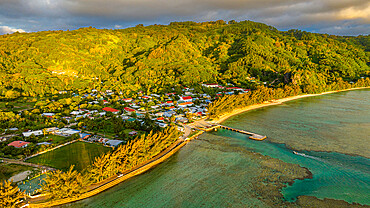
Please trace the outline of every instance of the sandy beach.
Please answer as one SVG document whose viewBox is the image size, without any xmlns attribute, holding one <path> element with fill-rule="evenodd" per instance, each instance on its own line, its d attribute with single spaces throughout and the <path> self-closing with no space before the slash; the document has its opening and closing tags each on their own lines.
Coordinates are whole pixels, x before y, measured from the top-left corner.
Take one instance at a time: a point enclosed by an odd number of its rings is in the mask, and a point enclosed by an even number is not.
<svg viewBox="0 0 370 208">
<path fill-rule="evenodd" d="M 325 92 L 317 94 L 306 94 L 289 97 L 276 100 L 267 101 L 263 103 L 260 104 L 256 104 L 244 107 L 244 108 L 235 109 L 235 110 L 229 113 L 223 115 L 219 118 L 217 119 L 213 119 L 212 122 L 216 123 L 220 123 L 235 115 L 248 111 L 255 109 L 264 107 L 268 106 L 281 104 L 285 102 L 293 100 L 307 97 L 323 95 L 333 93 L 345 91 L 355 90 L 362 89 L 366 89 L 370 88 L 370 87 L 361 87 L 357 88 L 354 88 L 342 90 L 332 91 Z"/>
</svg>

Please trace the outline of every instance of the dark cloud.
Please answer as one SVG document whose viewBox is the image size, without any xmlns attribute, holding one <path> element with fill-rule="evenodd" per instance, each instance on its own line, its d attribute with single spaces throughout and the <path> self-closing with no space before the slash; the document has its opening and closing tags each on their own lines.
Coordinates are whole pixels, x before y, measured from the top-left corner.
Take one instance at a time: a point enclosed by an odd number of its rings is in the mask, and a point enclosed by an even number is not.
<svg viewBox="0 0 370 208">
<path fill-rule="evenodd" d="M 247 19 L 265 23 L 281 29 L 306 29 L 311 31 L 345 35 L 369 34 L 370 28 L 370 0 L 226 0 L 110 0 L 0 0 L 0 25 L 23 29 L 27 31 L 67 29 L 74 29 L 86 26 L 93 26 L 99 28 L 121 28 L 141 23 L 148 24 L 166 24 L 172 21 L 182 21 L 186 20 L 199 21 L 206 21 L 222 19 L 227 20 L 243 20 Z"/>
</svg>

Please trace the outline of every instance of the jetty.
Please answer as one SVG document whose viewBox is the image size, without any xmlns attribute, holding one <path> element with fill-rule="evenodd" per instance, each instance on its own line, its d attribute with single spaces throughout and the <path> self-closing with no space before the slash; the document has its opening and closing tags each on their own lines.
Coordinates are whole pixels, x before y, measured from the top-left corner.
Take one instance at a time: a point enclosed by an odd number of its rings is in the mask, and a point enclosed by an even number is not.
<svg viewBox="0 0 370 208">
<path fill-rule="evenodd" d="M 200 130 L 208 132 L 211 131 L 217 131 L 218 128 L 229 130 L 243 134 L 250 135 L 249 138 L 250 139 L 261 141 L 267 138 L 266 136 L 257 134 L 255 133 L 244 130 L 242 130 L 230 127 L 215 123 L 213 124 L 203 121 L 202 123 L 198 123 L 193 127 L 195 127 Z"/>
<path fill-rule="evenodd" d="M 221 128 L 233 131 L 244 134 L 249 135 L 250 135 L 249 139 L 257 140 L 261 141 L 267 138 L 265 137 L 267 136 L 257 134 L 252 132 L 249 132 L 247 131 L 234 128 L 222 125 L 218 125 L 219 127 L 220 128 Z"/>
</svg>

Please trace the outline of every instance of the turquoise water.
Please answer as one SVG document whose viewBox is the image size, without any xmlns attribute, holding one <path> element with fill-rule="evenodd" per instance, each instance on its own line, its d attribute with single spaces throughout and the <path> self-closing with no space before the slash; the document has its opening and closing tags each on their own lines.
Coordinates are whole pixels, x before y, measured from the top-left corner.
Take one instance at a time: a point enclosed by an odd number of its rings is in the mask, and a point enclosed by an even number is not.
<svg viewBox="0 0 370 208">
<path fill-rule="evenodd" d="M 214 134 L 235 138 L 245 139 L 244 145 L 246 149 L 276 158 L 289 163 L 298 164 L 309 169 L 313 174 L 313 179 L 298 180 L 291 186 L 284 188 L 282 192 L 286 200 L 291 201 L 295 201 L 297 196 L 304 195 L 315 196 L 321 199 L 328 198 L 344 200 L 351 203 L 354 202 L 370 205 L 370 159 L 358 156 L 351 156 L 334 152 L 299 151 L 300 155 L 293 154 L 293 150 L 288 148 L 283 144 L 278 144 L 267 141 L 263 142 L 259 142 L 246 139 L 244 135 L 226 130 L 222 130 Z"/>
<path fill-rule="evenodd" d="M 330 198 L 370 205 L 370 161 L 369 157 L 370 127 L 370 90 L 358 90 L 301 99 L 293 101 L 277 106 L 273 106 L 244 113 L 227 120 L 224 124 L 229 126 L 243 129 L 266 135 L 268 139 L 264 141 L 254 141 L 239 133 L 223 130 L 202 135 L 199 140 L 192 141 L 167 161 L 159 165 L 145 174 L 135 177 L 97 196 L 65 206 L 70 207 L 269 207 L 252 192 L 255 179 L 261 172 L 260 160 L 252 154 L 255 152 L 308 168 L 313 174 L 313 179 L 296 180 L 294 184 L 283 189 L 284 200 L 295 201 L 297 196 L 304 195 L 315 196 L 321 199 Z M 301 155 L 293 154 L 293 150 L 298 151 Z"/>
</svg>

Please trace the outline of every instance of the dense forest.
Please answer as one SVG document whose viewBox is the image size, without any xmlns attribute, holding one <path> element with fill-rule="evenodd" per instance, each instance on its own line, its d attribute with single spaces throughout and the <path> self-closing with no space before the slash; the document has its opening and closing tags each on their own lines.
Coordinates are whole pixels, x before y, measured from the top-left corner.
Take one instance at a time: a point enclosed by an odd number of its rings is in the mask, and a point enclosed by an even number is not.
<svg viewBox="0 0 370 208">
<path fill-rule="evenodd" d="M 285 85 L 293 85 L 302 87 L 330 85 L 339 78 L 347 82 L 356 81 L 361 77 L 370 76 L 370 51 L 369 36 L 348 37 L 311 33 L 297 30 L 281 31 L 267 25 L 250 21 L 235 22 L 220 21 L 199 23 L 191 22 L 174 22 L 168 25 L 139 26 L 120 30 L 85 28 L 72 31 L 46 31 L 34 33 L 18 33 L 0 36 L 0 95 L 2 99 L 12 99 L 22 96 L 42 96 L 46 94 L 56 94 L 59 90 L 108 89 L 121 91 L 128 95 L 137 90 L 154 93 L 166 91 L 179 84 L 190 86 L 201 83 L 216 82 L 222 84 L 231 83 L 238 86 L 256 89 L 261 82 L 271 87 L 281 87 Z"/>
</svg>

